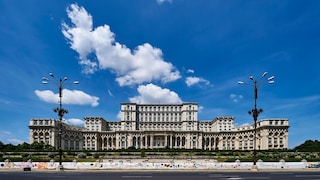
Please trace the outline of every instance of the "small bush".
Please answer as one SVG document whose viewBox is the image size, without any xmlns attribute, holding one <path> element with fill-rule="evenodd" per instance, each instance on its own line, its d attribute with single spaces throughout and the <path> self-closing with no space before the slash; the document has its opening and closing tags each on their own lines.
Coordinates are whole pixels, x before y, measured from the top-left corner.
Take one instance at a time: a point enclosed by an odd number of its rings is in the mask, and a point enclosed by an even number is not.
<svg viewBox="0 0 320 180">
<path fill-rule="evenodd" d="M 53 159 L 55 157 L 55 153 L 49 153 L 48 156 L 49 158 Z"/>
<path fill-rule="evenodd" d="M 98 153 L 94 153 L 96 154 L 93 154 L 93 158 L 97 159 L 97 157 L 98 159 L 100 155 Z"/>
<path fill-rule="evenodd" d="M 146 157 L 146 154 L 144 149 L 142 149 L 141 152 L 141 157 Z"/>
<path fill-rule="evenodd" d="M 24 159 L 25 158 L 29 157 L 29 153 L 24 153 L 21 155 Z"/>
<path fill-rule="evenodd" d="M 76 156 L 79 158 L 86 158 L 87 154 L 85 153 L 80 153 Z"/>
</svg>

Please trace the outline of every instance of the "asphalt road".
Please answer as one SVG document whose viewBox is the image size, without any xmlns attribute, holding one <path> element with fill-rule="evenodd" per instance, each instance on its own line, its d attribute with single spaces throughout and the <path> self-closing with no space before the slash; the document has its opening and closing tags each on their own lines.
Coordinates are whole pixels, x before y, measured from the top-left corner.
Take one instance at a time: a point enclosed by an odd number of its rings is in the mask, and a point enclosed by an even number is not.
<svg viewBox="0 0 320 180">
<path fill-rule="evenodd" d="M 0 172 L 0 180 L 36 180 L 40 179 L 53 180 L 61 179 L 66 180 L 130 180 L 192 180 L 269 180 L 267 179 L 276 180 L 320 180 L 320 171 L 306 172 L 67 172 L 69 171 L 61 172 Z"/>
</svg>

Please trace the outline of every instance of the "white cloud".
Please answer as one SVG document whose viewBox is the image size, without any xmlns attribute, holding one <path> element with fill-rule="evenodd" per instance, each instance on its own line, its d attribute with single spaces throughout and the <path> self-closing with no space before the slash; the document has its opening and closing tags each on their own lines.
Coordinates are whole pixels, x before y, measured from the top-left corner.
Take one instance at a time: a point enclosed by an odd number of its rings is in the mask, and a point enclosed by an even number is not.
<svg viewBox="0 0 320 180">
<path fill-rule="evenodd" d="M 167 2 L 172 3 L 172 0 L 156 0 L 158 4 L 161 4 Z"/>
<path fill-rule="evenodd" d="M 16 145 L 24 143 L 25 141 L 13 138 L 11 139 L 7 139 L 8 142 L 14 145 Z"/>
<path fill-rule="evenodd" d="M 12 133 L 8 131 L 0 130 L 0 134 L 7 135 L 11 135 Z"/>
<path fill-rule="evenodd" d="M 194 71 L 195 70 L 190 69 L 189 70 L 188 68 L 187 73 L 192 73 L 193 75 Z"/>
<path fill-rule="evenodd" d="M 239 126 L 239 127 L 252 125 L 249 123 L 245 123 L 240 125 Z"/>
<path fill-rule="evenodd" d="M 84 125 L 84 121 L 80 119 L 75 118 L 72 118 L 65 120 L 67 124 L 80 126 Z"/>
<path fill-rule="evenodd" d="M 117 115 L 117 117 L 120 121 L 121 119 L 121 111 L 119 111 Z"/>
<path fill-rule="evenodd" d="M 130 98 L 130 102 L 138 103 L 141 104 L 156 103 L 160 103 L 164 104 L 169 103 L 167 104 L 173 103 L 171 104 L 178 103 L 182 103 L 182 101 L 178 95 L 178 94 L 168 89 L 164 88 L 164 89 L 160 87 L 153 84 L 149 84 L 145 85 L 140 85 L 137 90 L 139 94 L 140 95 Z"/>
<path fill-rule="evenodd" d="M 253 123 L 245 123 L 241 124 L 235 123 L 235 127 L 241 127 L 253 125 Z"/>
<path fill-rule="evenodd" d="M 203 78 L 199 77 L 187 77 L 185 80 L 185 82 L 187 85 L 189 87 L 196 84 L 201 83 L 205 83 L 206 85 L 210 85 L 210 82 L 207 80 Z"/>
<path fill-rule="evenodd" d="M 73 90 L 63 89 L 62 103 L 65 104 L 87 105 L 90 105 L 94 107 L 99 105 L 98 101 L 99 99 L 98 97 L 92 96 L 89 95 L 82 91 L 77 90 Z M 39 90 L 35 90 L 35 94 L 42 100 L 49 103 L 58 103 L 59 101 L 59 95 L 58 93 L 56 94 L 53 92 L 49 90 L 45 90 L 41 91 Z"/>
<path fill-rule="evenodd" d="M 241 95 L 234 94 L 230 94 L 229 97 L 233 102 L 237 102 L 241 99 L 243 99 L 243 96 Z"/>
<path fill-rule="evenodd" d="M 159 80 L 163 83 L 175 81 L 181 77 L 179 72 L 171 63 L 163 61 L 161 49 L 154 47 L 148 43 L 137 46 L 134 50 L 127 48 L 126 46 L 115 41 L 115 35 L 107 24 L 93 29 L 92 24 L 92 17 L 84 8 L 72 3 L 67 10 L 68 16 L 71 20 L 72 26 L 67 25 L 67 23 L 62 23 L 62 32 L 69 42 L 72 49 L 79 53 L 79 64 L 83 65 L 84 69 L 84 73 L 94 73 L 98 68 L 109 70 L 117 76 L 116 80 L 120 86 L 124 86 L 138 84 L 145 82 L 150 82 L 154 80 Z M 88 59 L 93 56 L 95 58 Z"/>
<path fill-rule="evenodd" d="M 198 112 L 201 113 L 203 111 L 204 107 L 203 106 L 199 106 L 198 108 Z"/>
<path fill-rule="evenodd" d="M 4 143 L 4 144 L 8 144 L 10 143 L 14 145 L 17 145 L 22 143 L 26 141 L 21 140 L 16 138 L 15 136 L 18 136 L 14 133 L 9 131 L 4 130 L 0 130 L 0 141 Z"/>
<path fill-rule="evenodd" d="M 108 89 L 108 95 L 113 97 L 114 96 L 110 89 Z"/>
</svg>

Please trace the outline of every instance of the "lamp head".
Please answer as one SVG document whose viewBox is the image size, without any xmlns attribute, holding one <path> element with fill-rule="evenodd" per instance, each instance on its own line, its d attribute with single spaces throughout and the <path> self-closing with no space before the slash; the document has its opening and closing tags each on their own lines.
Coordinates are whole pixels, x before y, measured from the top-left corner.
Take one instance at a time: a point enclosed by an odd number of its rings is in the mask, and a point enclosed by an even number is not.
<svg viewBox="0 0 320 180">
<path fill-rule="evenodd" d="M 268 73 L 269 72 L 264 72 L 262 75 L 262 77 L 265 77 Z"/>
<path fill-rule="evenodd" d="M 268 81 L 273 81 L 275 77 L 273 76 L 272 76 L 268 78 Z"/>
</svg>

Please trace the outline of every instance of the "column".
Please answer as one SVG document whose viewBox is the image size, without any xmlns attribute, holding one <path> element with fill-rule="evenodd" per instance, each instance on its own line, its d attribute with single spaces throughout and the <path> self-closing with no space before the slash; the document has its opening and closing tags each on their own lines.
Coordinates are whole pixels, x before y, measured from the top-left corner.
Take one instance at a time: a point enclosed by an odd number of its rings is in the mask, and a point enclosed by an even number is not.
<svg viewBox="0 0 320 180">
<path fill-rule="evenodd" d="M 143 145 L 142 142 L 143 142 L 142 138 L 143 138 L 140 134 L 139 138 L 140 136 L 140 147 L 138 148 L 142 149 Z"/>
<path fill-rule="evenodd" d="M 98 149 L 99 145 L 98 147 L 99 143 L 99 139 L 98 136 L 95 136 L 95 141 L 96 139 L 95 146 L 95 150 L 99 150 Z"/>
<path fill-rule="evenodd" d="M 104 150 L 105 143 L 104 142 L 105 136 L 101 136 L 102 146 L 102 150 Z"/>
<path fill-rule="evenodd" d="M 130 133 L 127 137 L 126 142 L 127 140 L 127 147 L 131 147 L 133 145 L 132 140 L 132 136 Z"/>
<path fill-rule="evenodd" d="M 202 138 L 203 138 L 202 134 L 199 134 L 198 138 L 197 143 L 199 149 L 202 149 Z"/>
<path fill-rule="evenodd" d="M 104 137 L 106 138 L 106 150 L 109 150 L 109 137 L 108 136 Z"/>
<path fill-rule="evenodd" d="M 166 134 L 165 136 L 165 147 L 168 147 L 168 145 L 167 142 L 168 144 L 167 138 L 168 140 L 168 136 Z"/>
</svg>

